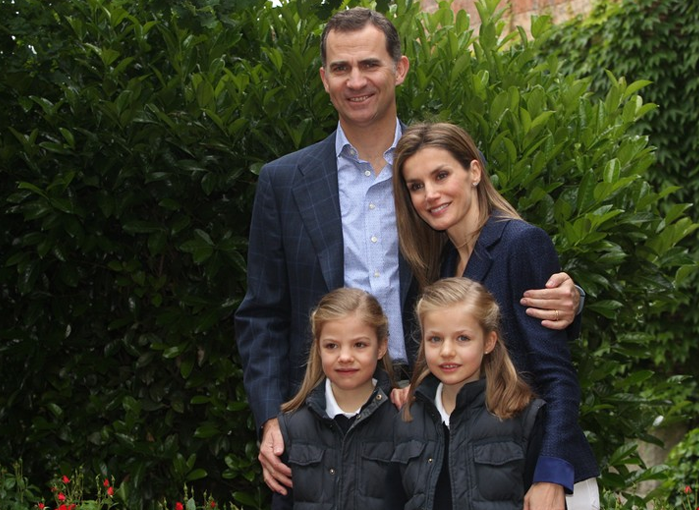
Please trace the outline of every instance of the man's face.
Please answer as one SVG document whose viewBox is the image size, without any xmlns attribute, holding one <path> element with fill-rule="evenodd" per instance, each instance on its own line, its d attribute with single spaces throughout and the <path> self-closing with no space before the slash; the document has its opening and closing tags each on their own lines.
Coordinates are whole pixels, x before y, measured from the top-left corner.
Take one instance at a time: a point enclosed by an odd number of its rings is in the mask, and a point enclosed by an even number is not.
<svg viewBox="0 0 699 510">
<path fill-rule="evenodd" d="M 326 66 L 320 69 L 321 78 L 333 104 L 337 111 L 344 129 L 355 127 L 367 128 L 396 117 L 395 88 L 403 82 L 409 66 L 407 58 L 403 56 L 398 63 L 394 63 L 386 48 L 386 39 L 384 33 L 371 24 L 367 24 L 362 30 L 347 32 L 329 31 L 326 43 Z"/>
</svg>

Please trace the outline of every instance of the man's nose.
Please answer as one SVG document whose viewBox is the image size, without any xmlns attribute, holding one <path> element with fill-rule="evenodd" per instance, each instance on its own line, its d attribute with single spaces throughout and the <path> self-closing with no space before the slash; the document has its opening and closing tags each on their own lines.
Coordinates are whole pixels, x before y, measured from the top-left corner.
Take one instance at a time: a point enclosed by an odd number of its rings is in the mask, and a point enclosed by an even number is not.
<svg viewBox="0 0 699 510">
<path fill-rule="evenodd" d="M 355 67 L 351 71 L 348 78 L 348 87 L 355 89 L 363 88 L 366 83 L 366 78 L 362 72 L 359 68 Z"/>
</svg>

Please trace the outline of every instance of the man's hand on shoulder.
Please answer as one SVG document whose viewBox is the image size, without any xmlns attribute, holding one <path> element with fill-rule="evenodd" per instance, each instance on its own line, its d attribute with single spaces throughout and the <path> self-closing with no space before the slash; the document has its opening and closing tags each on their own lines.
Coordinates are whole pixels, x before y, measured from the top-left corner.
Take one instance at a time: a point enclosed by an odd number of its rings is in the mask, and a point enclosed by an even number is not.
<svg viewBox="0 0 699 510">
<path fill-rule="evenodd" d="M 279 457 L 284 453 L 284 444 L 277 417 L 269 420 L 264 424 L 262 438 L 260 444 L 260 451 L 258 457 L 263 469 L 263 478 L 268 487 L 273 491 L 283 495 L 287 494 L 287 488 L 292 488 L 291 470 L 288 466 L 282 463 Z"/>
<path fill-rule="evenodd" d="M 545 327 L 556 330 L 564 330 L 573 322 L 578 312 L 580 300 L 580 293 L 569 274 L 562 272 L 551 276 L 546 285 L 546 289 L 529 290 L 525 291 L 524 297 L 520 300 L 520 304 L 527 307 L 526 314 L 532 317 L 542 320 L 541 324 Z"/>
</svg>

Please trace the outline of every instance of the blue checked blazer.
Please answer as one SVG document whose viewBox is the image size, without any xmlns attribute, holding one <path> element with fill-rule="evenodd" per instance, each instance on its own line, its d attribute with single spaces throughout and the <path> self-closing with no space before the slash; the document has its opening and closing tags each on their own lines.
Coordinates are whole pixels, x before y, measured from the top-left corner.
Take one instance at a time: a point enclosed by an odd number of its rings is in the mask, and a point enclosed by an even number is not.
<svg viewBox="0 0 699 510">
<path fill-rule="evenodd" d="M 574 482 L 597 476 L 599 472 L 592 450 L 578 422 L 580 398 L 580 388 L 568 345 L 569 335 L 566 331 L 551 330 L 542 326 L 539 319 L 529 317 L 518 303 L 525 290 L 543 288 L 550 275 L 560 271 L 559 261 L 552 241 L 544 230 L 519 220 L 508 220 L 492 215 L 482 230 L 462 276 L 482 283 L 494 296 L 500 307 L 502 315 L 502 332 L 511 357 L 517 369 L 529 382 L 538 396 L 548 402 L 541 455 L 534 481 L 548 481 L 561 484 L 571 492 Z M 441 277 L 455 276 L 459 253 L 449 243 L 445 250 L 445 257 Z"/>
<path fill-rule="evenodd" d="M 325 293 L 344 285 L 344 253 L 338 185 L 338 175 L 334 133 L 325 140 L 280 158 L 263 166 L 258 179 L 249 237 L 247 292 L 235 315 L 236 339 L 244 370 L 244 381 L 249 403 L 259 427 L 279 413 L 280 405 L 296 392 L 304 374 L 310 342 L 309 313 Z M 412 279 L 407 263 L 400 259 L 401 299 L 405 309 L 409 309 L 414 291 L 410 289 Z M 414 360 L 417 344 L 407 340 L 406 345 L 410 360 Z M 407 337 L 414 327 L 406 323 L 404 329 Z M 404 323 L 412 317 L 412 313 L 404 313 Z"/>
</svg>

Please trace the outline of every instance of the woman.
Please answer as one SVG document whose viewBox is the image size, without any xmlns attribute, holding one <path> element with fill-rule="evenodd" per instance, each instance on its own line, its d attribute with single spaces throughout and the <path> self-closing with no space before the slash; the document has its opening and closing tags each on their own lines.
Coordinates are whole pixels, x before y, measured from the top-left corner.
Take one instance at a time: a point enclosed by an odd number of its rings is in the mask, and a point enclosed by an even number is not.
<svg viewBox="0 0 699 510">
<path fill-rule="evenodd" d="M 527 377 L 535 392 L 548 403 L 542 448 L 535 470 L 533 483 L 525 499 L 525 508 L 582 508 L 600 508 L 596 480 L 598 469 L 592 451 L 578 423 L 580 390 L 569 352 L 566 333 L 544 328 L 538 320 L 527 316 L 518 299 L 526 289 L 543 287 L 549 275 L 561 271 L 552 241 L 544 231 L 523 221 L 517 212 L 494 188 L 486 172 L 481 154 L 468 134 L 457 126 L 445 123 L 415 125 L 404 131 L 395 151 L 393 183 L 401 251 L 422 288 L 442 277 L 464 276 L 480 282 L 495 296 L 502 311 L 504 337 L 517 369 Z"/>
</svg>

